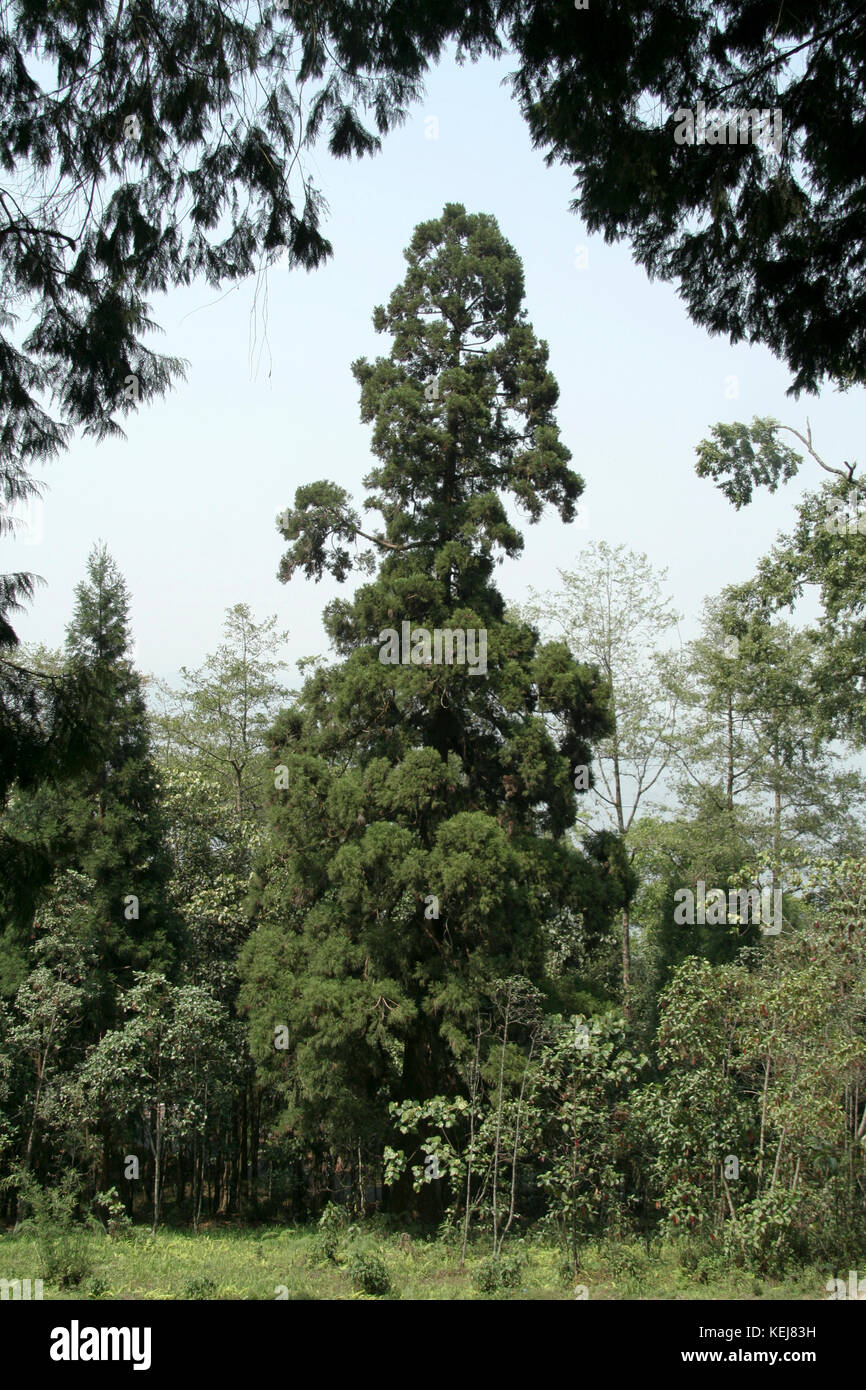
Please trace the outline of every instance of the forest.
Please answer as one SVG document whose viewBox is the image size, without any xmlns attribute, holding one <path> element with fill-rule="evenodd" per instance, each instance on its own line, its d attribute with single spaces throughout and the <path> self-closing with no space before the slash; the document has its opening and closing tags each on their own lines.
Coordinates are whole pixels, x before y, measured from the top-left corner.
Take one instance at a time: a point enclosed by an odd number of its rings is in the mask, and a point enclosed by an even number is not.
<svg viewBox="0 0 866 1390">
<path fill-rule="evenodd" d="M 753 574 L 683 615 L 648 555 L 594 533 L 546 592 L 527 573 L 521 602 L 506 602 L 496 577 L 543 516 L 572 527 L 593 480 L 577 472 L 556 418 L 561 391 L 526 291 L 522 254 L 493 215 L 452 202 L 410 231 L 403 278 L 371 313 L 383 354 L 335 364 L 353 376 L 372 455 L 360 499 L 328 476 L 302 483 L 270 526 L 281 538 L 274 607 L 314 603 L 323 578 L 343 586 L 322 612 L 329 653 L 287 666 L 282 618 L 253 610 L 240 584 L 216 647 L 169 684 L 136 664 L 127 580 L 108 546 L 94 538 L 59 649 L 19 638 L 15 614 L 38 601 L 33 575 L 4 574 L 0 589 L 0 1275 L 41 1279 L 49 1298 L 756 1298 L 863 1298 L 847 1272 L 866 1269 L 866 697 L 866 493 L 854 462 L 826 457 L 802 414 L 713 423 L 694 445 L 695 473 L 736 512 L 804 472 L 795 525 L 754 561 Z M 635 71 L 611 73 L 602 101 L 630 116 L 604 135 L 580 102 L 600 37 L 580 47 L 534 5 L 439 7 L 435 24 L 409 3 L 402 51 L 384 21 L 360 34 L 346 5 L 293 7 L 308 77 L 324 83 L 311 123 L 330 117 L 332 155 L 376 153 L 350 102 L 372 102 L 382 135 L 446 38 L 478 51 L 506 32 L 522 63 L 515 85 L 535 141 L 582 170 L 581 215 L 634 242 L 648 270 L 683 279 L 695 321 L 767 344 L 794 371 L 796 391 L 863 385 L 863 330 L 851 328 L 863 280 L 838 209 L 848 192 L 832 159 L 811 65 L 777 102 L 754 63 L 779 6 L 745 5 L 756 31 L 730 17 L 725 49 L 695 47 L 691 71 L 670 67 L 707 7 L 682 0 L 669 33 L 638 6 L 603 43 L 634 55 Z M 181 91 L 204 123 L 216 98 L 166 60 L 165 80 L 140 111 L 159 130 L 132 198 L 117 190 L 74 251 L 60 246 L 0 194 L 0 257 L 17 297 L 39 302 L 44 317 L 26 341 L 4 317 L 0 534 L 14 531 L 13 505 L 34 493 L 33 463 L 67 447 L 73 427 L 110 436 L 121 416 L 157 400 L 181 367 L 142 348 L 148 295 L 200 272 L 230 280 L 250 274 L 250 245 L 281 246 L 310 270 L 327 254 L 312 194 L 300 218 L 251 148 L 221 147 L 183 177 L 163 156 L 204 138 L 176 112 Z M 781 106 L 807 141 L 777 146 L 775 173 L 758 148 L 694 148 L 671 139 L 675 107 L 718 84 L 738 55 L 741 108 Z M 69 159 L 69 111 L 26 119 L 15 84 L 28 85 L 3 52 L 0 101 L 10 113 L 5 160 Z M 818 67 L 844 63 L 865 41 L 841 4 L 775 22 L 779 64 L 802 39 Z M 89 24 L 83 4 L 64 17 L 21 0 L 20 42 L 38 30 L 66 80 L 83 60 L 62 27 Z M 671 111 L 664 156 L 651 178 L 632 93 L 663 82 Z M 206 179 L 242 184 L 256 208 L 209 249 L 223 206 L 207 208 Z M 137 73 L 140 40 L 119 13 L 105 61 Z M 159 222 L 190 189 L 202 201 L 185 244 Z M 767 224 L 792 255 L 784 292 L 759 251 Z M 318 11 L 352 77 L 327 78 L 313 17 Z M 269 110 L 269 140 L 288 140 L 294 100 L 284 84 Z M 141 6 L 153 26 L 190 23 L 194 6 Z M 714 247 L 681 229 L 706 205 L 719 220 Z M 747 227 L 737 245 L 717 201 L 741 197 Z M 746 256 L 739 304 L 723 297 L 730 259 Z M 48 367 L 64 361 L 57 417 L 47 415 Z M 105 165 L 95 125 L 76 175 Z M 219 41 L 242 67 L 241 21 Z M 814 291 L 827 305 L 819 332 L 805 301 Z M 260 61 L 281 73 L 278 37 Z"/>
</svg>

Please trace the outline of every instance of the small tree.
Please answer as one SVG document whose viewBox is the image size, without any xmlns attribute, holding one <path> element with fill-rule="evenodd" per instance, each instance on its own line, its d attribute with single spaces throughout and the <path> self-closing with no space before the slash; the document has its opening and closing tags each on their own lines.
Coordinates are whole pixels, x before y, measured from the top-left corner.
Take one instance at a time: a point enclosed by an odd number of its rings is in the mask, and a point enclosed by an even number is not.
<svg viewBox="0 0 866 1390">
<path fill-rule="evenodd" d="M 189 985 L 173 986 L 162 976 L 138 972 L 135 983 L 122 1000 L 126 1022 L 103 1037 L 83 1067 L 81 1081 L 86 1107 L 92 1115 L 106 1110 L 142 1125 L 153 1162 L 153 1231 L 160 1222 L 166 1150 L 172 1141 L 204 1133 L 209 1113 L 228 1074 L 231 1057 L 227 1013 L 203 988 Z"/>
<path fill-rule="evenodd" d="M 165 743 L 164 759 L 171 761 L 173 746 L 182 751 L 187 761 L 191 757 L 201 772 L 220 781 L 239 816 L 257 812 L 265 802 L 265 783 L 272 780 L 272 768 L 266 762 L 267 732 L 288 693 L 275 676 L 286 664 L 273 656 L 289 634 L 278 630 L 275 615 L 257 624 L 248 605 L 238 604 L 226 611 L 224 640 L 199 669 L 181 668 L 185 688 L 169 695 L 172 709 L 156 722 Z"/>
<path fill-rule="evenodd" d="M 19 1165 L 25 1173 L 33 1166 L 43 1125 L 47 1120 L 68 1144 L 73 1121 L 68 1093 L 87 1041 L 86 1014 L 98 1003 L 97 957 L 81 928 L 86 924 L 88 898 L 94 886 L 91 881 L 72 871 L 59 877 L 47 894 L 34 925 L 39 934 L 32 950 L 33 967 L 15 994 L 8 1040 L 19 1061 L 27 1064 L 26 1119 Z M 52 1155 L 56 1163 L 61 1158 L 62 1147 Z"/>
<path fill-rule="evenodd" d="M 588 1233 L 603 1230 L 610 1221 L 627 1216 L 623 1208 L 624 1180 L 633 1133 L 628 1100 L 648 1059 L 633 1052 L 626 1041 L 626 1025 L 620 1020 L 603 1017 L 589 1021 L 579 1018 L 560 1021 L 540 1055 L 536 1106 L 539 1116 L 536 1151 L 541 1169 L 537 1181 L 548 1197 L 548 1217 L 560 1236 L 574 1275 L 579 1271 L 581 1244 Z"/>
<path fill-rule="evenodd" d="M 662 587 L 668 571 L 656 573 L 645 556 L 602 541 L 592 543 L 581 552 L 579 569 L 560 572 L 562 592 L 539 595 L 534 591 L 523 611 L 530 620 L 540 622 L 562 636 L 576 659 L 596 665 L 605 680 L 611 727 L 595 744 L 595 775 L 591 782 L 593 795 L 587 799 L 583 822 L 612 826 L 625 841 L 641 804 L 663 776 L 671 760 L 679 697 L 670 674 L 677 657 L 659 649 L 664 637 L 677 627 L 678 617 Z M 628 900 L 623 907 L 621 922 L 623 1007 L 628 1017 L 630 1010 L 631 978 L 631 914 Z M 574 768 L 576 785 L 590 785 L 589 768 Z"/>
</svg>

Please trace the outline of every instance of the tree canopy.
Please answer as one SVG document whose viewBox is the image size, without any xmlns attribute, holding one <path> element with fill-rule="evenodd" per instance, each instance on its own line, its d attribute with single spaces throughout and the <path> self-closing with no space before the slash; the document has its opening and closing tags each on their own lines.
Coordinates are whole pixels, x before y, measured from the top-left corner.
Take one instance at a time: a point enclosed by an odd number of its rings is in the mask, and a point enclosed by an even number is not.
<svg viewBox="0 0 866 1390">
<path fill-rule="evenodd" d="M 866 21 L 857 0 L 833 0 L 797 10 L 765 0 L 666 0 L 665 5 L 602 0 L 580 10 L 566 0 L 477 0 L 470 5 L 282 0 L 254 11 L 213 0 L 145 0 L 56 5 L 46 0 L 13 0 L 0 46 L 0 168 L 0 423 L 0 488 L 6 508 L 35 494 L 32 464 L 57 454 L 77 426 L 100 437 L 118 432 L 128 411 L 167 390 L 185 364 L 148 346 L 150 296 L 201 277 L 214 287 L 256 273 L 287 248 L 290 265 L 314 268 L 333 250 L 321 228 L 323 196 L 308 172 L 309 150 L 320 139 L 337 159 L 373 153 L 421 94 L 424 73 L 452 42 L 459 60 L 504 52 L 516 63 L 511 82 L 536 144 L 576 171 L 575 210 L 610 240 L 626 236 L 649 274 L 676 282 L 692 318 L 712 331 L 765 344 L 791 368 L 797 393 L 829 379 L 846 386 L 865 379 L 862 77 Z M 780 110 L 781 136 L 773 158 L 762 143 L 724 140 L 730 111 Z M 678 143 L 676 115 L 701 103 L 714 115 L 704 142 Z M 25 575 L 7 575 L 0 596 L 0 615 L 30 593 Z"/>
</svg>

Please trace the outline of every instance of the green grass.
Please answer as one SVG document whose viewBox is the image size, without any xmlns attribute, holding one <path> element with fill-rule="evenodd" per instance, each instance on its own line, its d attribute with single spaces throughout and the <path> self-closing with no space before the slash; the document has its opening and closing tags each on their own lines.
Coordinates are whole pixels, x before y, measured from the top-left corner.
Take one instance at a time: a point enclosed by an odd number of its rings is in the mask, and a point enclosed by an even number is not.
<svg viewBox="0 0 866 1390">
<path fill-rule="evenodd" d="M 274 1300 L 279 1292 L 290 1299 L 337 1300 L 370 1298 L 353 1283 L 350 1267 L 358 1268 L 357 1254 L 376 1252 L 387 1269 L 392 1291 L 382 1297 L 406 1300 L 574 1300 L 575 1280 L 564 1271 L 561 1251 L 537 1238 L 505 1246 L 508 1253 L 522 1251 L 526 1259 L 516 1286 L 485 1293 L 476 1286 L 489 1252 L 488 1242 L 479 1239 L 470 1248 L 464 1270 L 459 1269 L 459 1248 L 452 1241 L 414 1236 L 409 1244 L 398 1235 L 366 1227 L 341 1239 L 335 1262 L 325 1258 L 317 1228 L 208 1228 L 197 1233 L 162 1229 L 154 1236 L 141 1227 L 123 1239 L 87 1233 L 93 1272 L 77 1287 L 61 1288 L 45 1281 L 45 1299 L 163 1300 L 167 1299 Z M 783 1279 L 764 1280 L 745 1270 L 726 1268 L 709 1256 L 703 1260 L 683 1243 L 654 1247 L 651 1257 L 640 1244 L 606 1241 L 585 1246 L 578 1282 L 586 1287 L 588 1300 L 782 1300 L 826 1300 L 825 1282 L 832 1271 L 814 1268 L 792 1271 Z M 40 1277 L 39 1257 L 33 1238 L 0 1233 L 0 1278 Z"/>
</svg>

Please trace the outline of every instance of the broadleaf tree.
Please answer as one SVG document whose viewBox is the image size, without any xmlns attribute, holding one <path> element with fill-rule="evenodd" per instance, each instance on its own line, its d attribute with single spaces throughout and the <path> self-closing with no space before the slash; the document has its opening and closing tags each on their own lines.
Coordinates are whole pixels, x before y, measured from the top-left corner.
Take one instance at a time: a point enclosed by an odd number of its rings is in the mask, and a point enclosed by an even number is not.
<svg viewBox="0 0 866 1390">
<path fill-rule="evenodd" d="M 671 761 L 679 701 L 673 674 L 679 662 L 679 652 L 665 649 L 679 618 L 663 588 L 666 571 L 657 574 L 645 556 L 601 540 L 584 547 L 574 570 L 560 572 L 561 590 L 541 596 L 530 589 L 530 600 L 523 610 L 530 619 L 547 625 L 563 637 L 576 658 L 596 664 L 605 679 L 611 725 L 594 747 L 595 767 L 585 813 L 589 822 L 611 825 L 626 845 L 641 803 L 645 813 L 650 792 L 664 789 L 664 777 Z M 631 986 L 631 935 L 630 902 L 623 903 L 621 925 L 622 993 L 627 1013 Z M 589 770 L 575 771 L 589 785 Z"/>
</svg>

